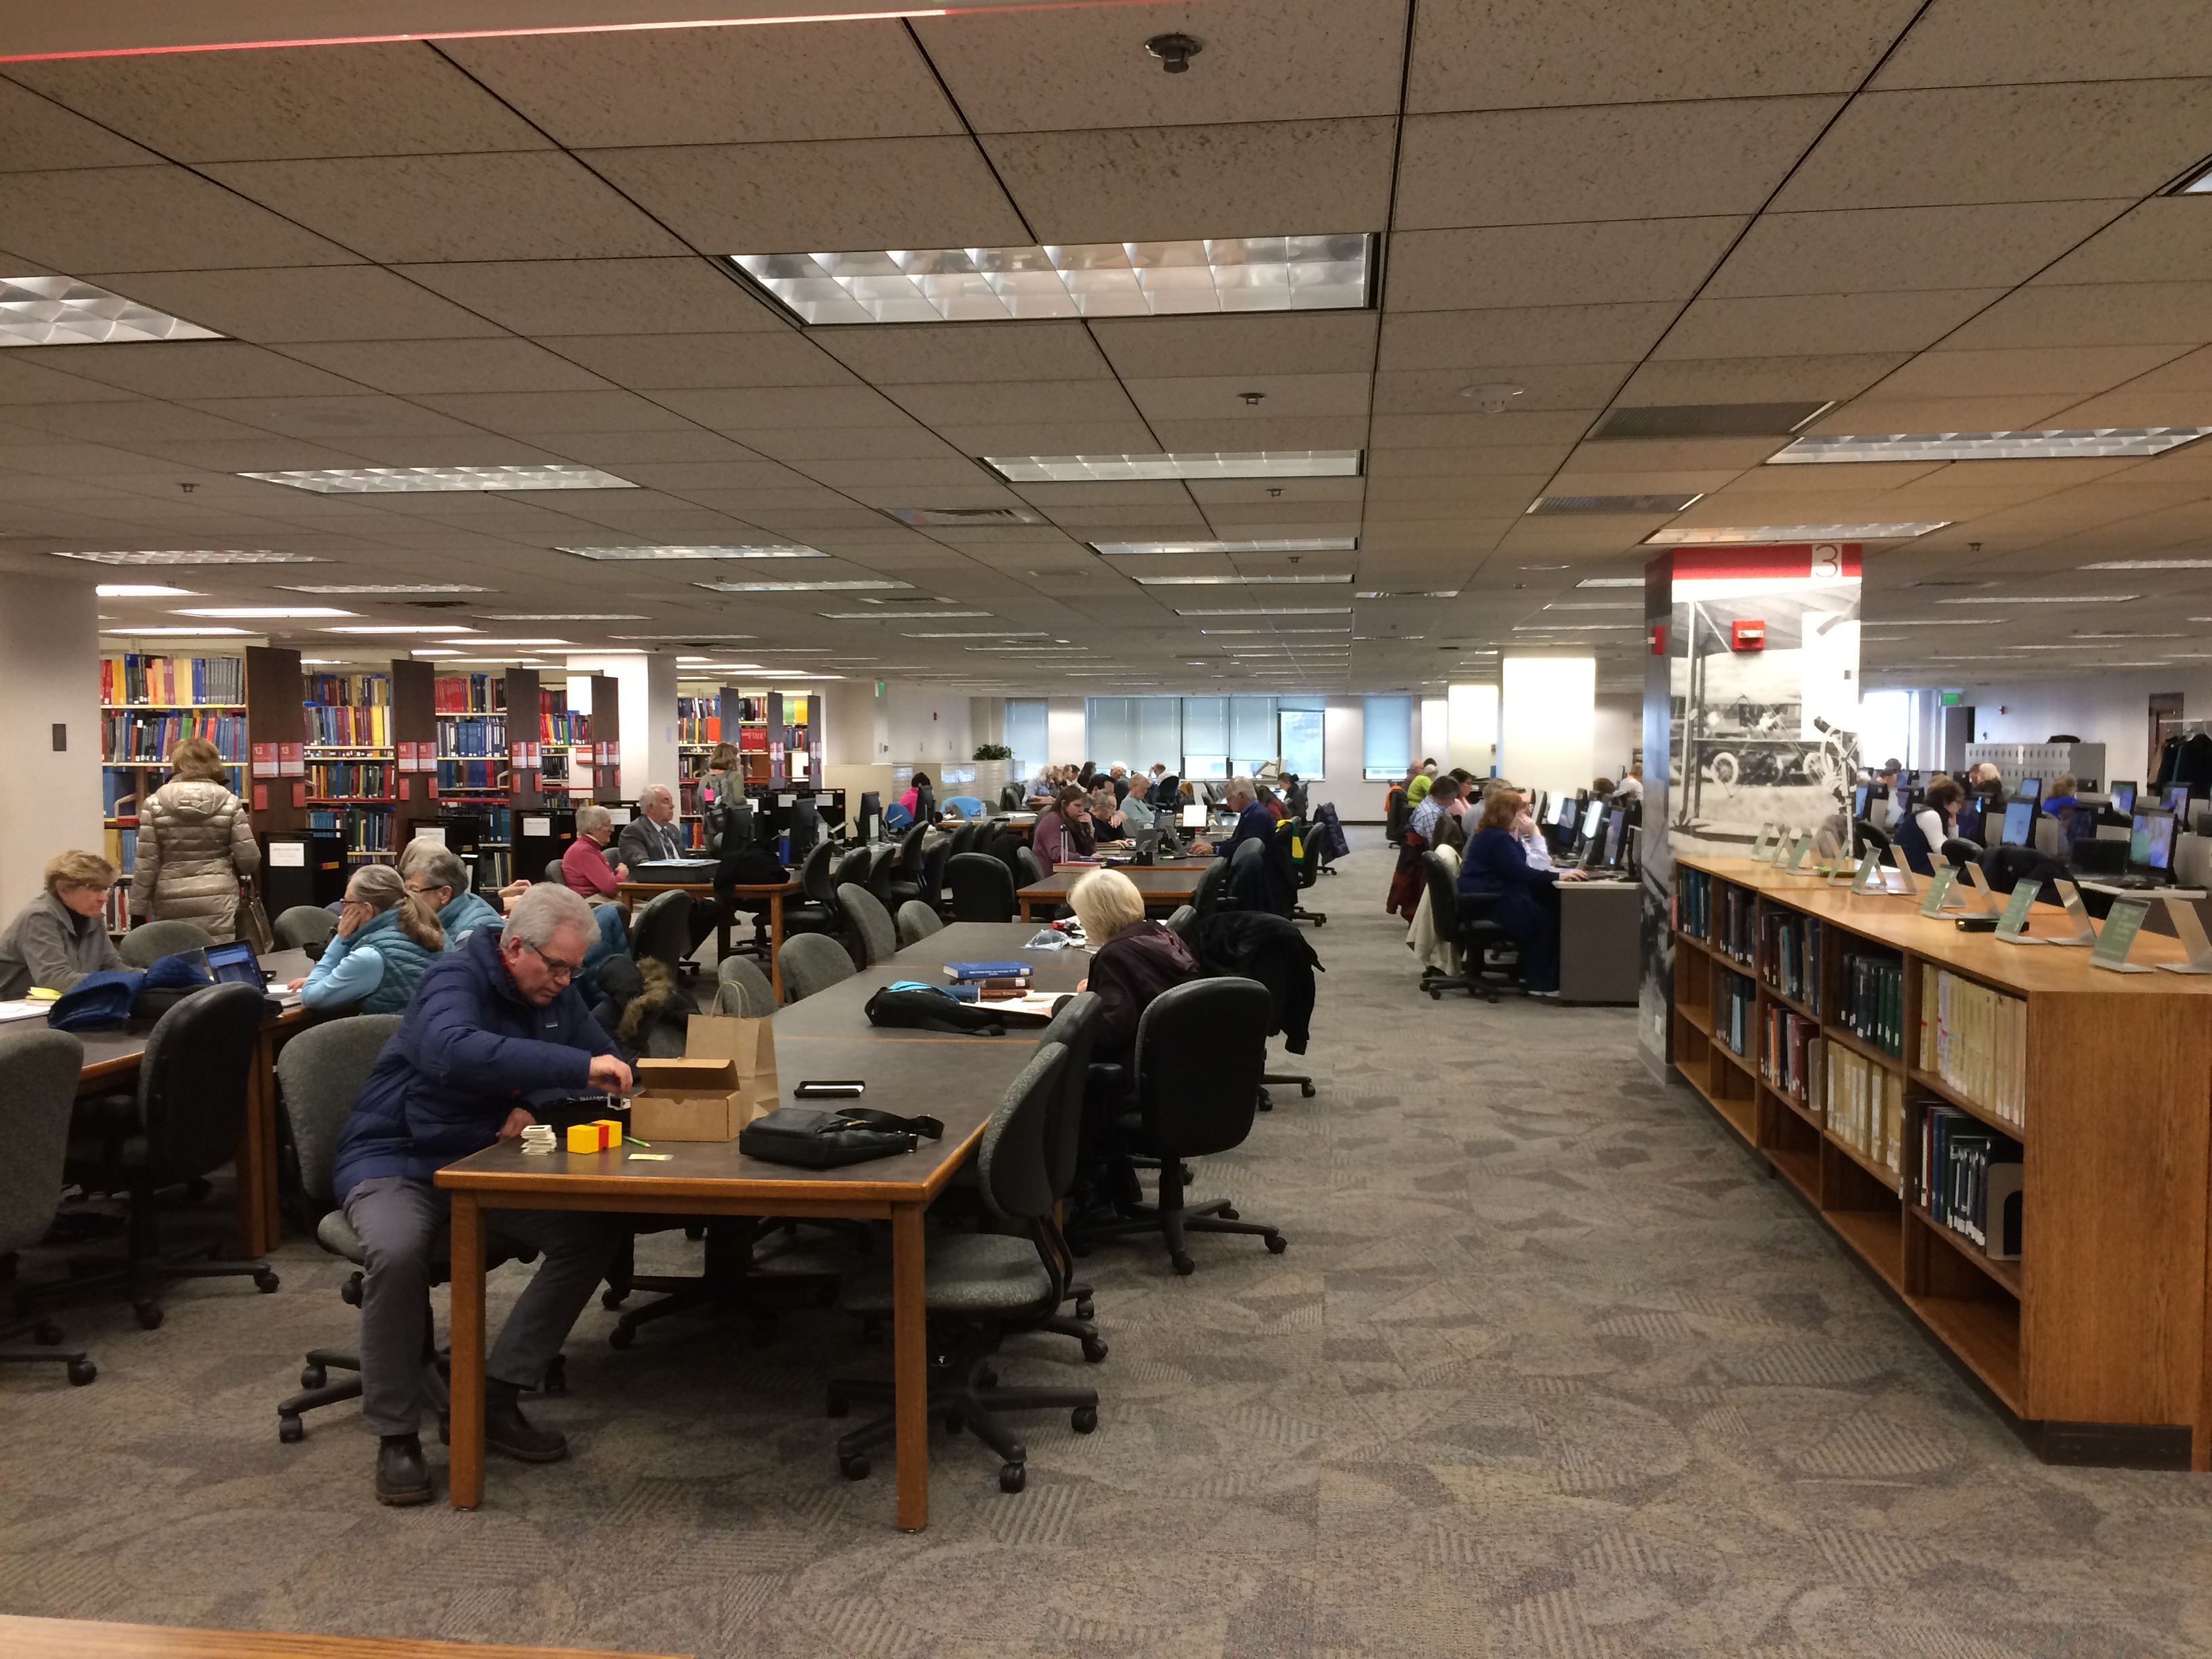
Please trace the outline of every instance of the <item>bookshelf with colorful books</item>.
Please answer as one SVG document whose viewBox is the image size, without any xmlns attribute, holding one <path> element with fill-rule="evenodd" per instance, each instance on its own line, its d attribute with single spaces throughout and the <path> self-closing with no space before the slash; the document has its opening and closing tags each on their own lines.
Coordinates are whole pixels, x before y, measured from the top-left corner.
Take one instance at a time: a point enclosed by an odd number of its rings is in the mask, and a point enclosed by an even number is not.
<svg viewBox="0 0 2212 1659">
<path fill-rule="evenodd" d="M 226 763 L 232 790 L 245 796 L 249 756 L 244 664 L 241 657 L 173 657 L 131 653 L 102 657 L 100 670 L 104 854 L 123 876 L 110 895 L 107 921 L 111 932 L 122 933 L 129 925 L 129 883 L 136 865 L 139 804 L 168 779 L 168 753 L 176 743 L 191 736 L 212 742 Z"/>
<path fill-rule="evenodd" d="M 510 793 L 509 747 L 507 690 L 503 678 L 488 673 L 439 678 L 434 682 L 434 703 L 436 732 L 436 786 L 441 799 L 465 796 L 506 799 Z"/>
<path fill-rule="evenodd" d="M 1673 1061 L 1684 1081 L 1803 1199 L 1956 1360 L 2038 1436 L 2046 1455 L 2078 1461 L 2175 1462 L 2212 1468 L 2212 1309 L 2207 1273 L 2212 1239 L 2212 981 L 2171 974 L 2118 975 L 2092 967 L 2087 950 L 2014 945 L 1920 913 L 1915 897 L 1863 894 L 1742 858 L 1678 860 L 1674 915 Z M 2154 965 L 2184 959 L 2177 941 L 2142 934 L 2132 960 Z M 1748 965 L 1732 954 L 1746 914 L 1754 949 Z M 1739 1056 L 1729 1040 L 1747 1028 L 1749 1054 Z"/>
<path fill-rule="evenodd" d="M 395 821 L 402 775 L 395 736 L 392 675 L 388 672 L 317 673 L 305 677 L 302 719 L 305 743 L 306 802 L 310 830 L 341 836 L 349 862 L 388 860 L 396 856 Z"/>
</svg>

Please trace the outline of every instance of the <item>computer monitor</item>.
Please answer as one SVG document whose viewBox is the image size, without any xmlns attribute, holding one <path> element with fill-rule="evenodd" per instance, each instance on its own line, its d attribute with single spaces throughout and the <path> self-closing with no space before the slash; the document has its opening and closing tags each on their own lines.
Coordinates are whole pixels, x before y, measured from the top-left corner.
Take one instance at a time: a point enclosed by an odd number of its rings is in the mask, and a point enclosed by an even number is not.
<svg viewBox="0 0 2212 1659">
<path fill-rule="evenodd" d="M 2124 874 L 2130 846 L 2128 841 L 2100 838 L 2092 834 L 2071 842 L 2068 854 L 2068 865 L 2076 873 L 2087 876 L 2119 876 Z"/>
<path fill-rule="evenodd" d="M 2022 778 L 2015 793 L 2015 798 L 2039 801 L 2041 797 L 2042 781 L 2035 778 Z"/>
<path fill-rule="evenodd" d="M 1863 783 L 1856 786 L 1854 792 L 1854 817 L 1863 820 L 1868 817 L 1869 806 L 1873 796 L 1873 786 Z"/>
<path fill-rule="evenodd" d="M 877 837 L 881 826 L 882 809 L 879 792 L 867 791 L 860 795 L 855 829 L 863 839 L 872 841 Z"/>
<path fill-rule="evenodd" d="M 2034 826 L 2039 810 L 2037 802 L 2031 799 L 2015 799 L 2006 805 L 1999 844 L 2009 847 L 2026 847 L 2033 845 Z"/>
<path fill-rule="evenodd" d="M 802 862 L 819 838 L 820 822 L 817 806 L 811 798 L 801 798 L 793 801 L 787 810 L 787 825 L 790 841 L 790 860 L 794 864 Z"/>
<path fill-rule="evenodd" d="M 1601 832 L 1607 813 L 1607 804 L 1602 798 L 1592 798 L 1583 818 L 1580 832 L 1581 838 L 1586 842 L 1594 842 Z"/>
<path fill-rule="evenodd" d="M 2164 872 L 2171 872 L 2174 823 L 2173 813 L 2163 809 L 2142 809 L 2132 814 L 2129 853 L 2129 865 L 2137 871 Z"/>
<path fill-rule="evenodd" d="M 1564 830 L 1571 827 L 1575 821 L 1577 808 L 1576 799 L 1571 795 L 1563 795 L 1559 803 L 1553 821 L 1554 827 Z"/>
<path fill-rule="evenodd" d="M 217 983 L 237 983 L 249 985 L 259 991 L 267 985 L 252 945 L 242 939 L 205 946 L 204 954 L 209 970 Z"/>
<path fill-rule="evenodd" d="M 2132 781 L 2113 782 L 2111 787 L 2111 803 L 2113 809 L 2123 815 L 2132 812 L 2138 787 L 2137 783 Z"/>
<path fill-rule="evenodd" d="M 1206 828 L 1208 818 L 1207 808 L 1200 805 L 1190 804 L 1181 807 L 1178 820 L 1181 827 L 1192 830 L 1202 830 Z"/>
<path fill-rule="evenodd" d="M 1532 816 L 1534 821 L 1540 823 L 1544 821 L 1549 801 L 1548 792 L 1540 790 L 1536 793 L 1532 807 Z"/>
<path fill-rule="evenodd" d="M 1624 869 L 1632 875 L 1640 877 L 1641 870 L 1641 825 L 1630 824 L 1624 832 L 1622 852 L 1622 861 Z"/>
<path fill-rule="evenodd" d="M 1604 866 L 1609 868 L 1619 867 L 1620 853 L 1627 827 L 1626 814 L 1616 812 L 1609 815 L 1605 832 L 1605 848 L 1602 861 Z"/>
<path fill-rule="evenodd" d="M 2184 784 L 2169 785 L 2161 791 L 2161 804 L 2166 810 L 2178 817 L 2185 818 L 2191 792 L 2189 785 Z"/>
</svg>

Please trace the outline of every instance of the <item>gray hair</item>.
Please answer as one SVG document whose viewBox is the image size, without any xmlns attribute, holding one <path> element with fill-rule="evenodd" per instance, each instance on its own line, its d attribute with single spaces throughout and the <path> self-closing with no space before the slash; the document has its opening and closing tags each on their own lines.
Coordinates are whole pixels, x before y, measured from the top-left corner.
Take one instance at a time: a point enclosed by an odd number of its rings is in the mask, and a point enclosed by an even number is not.
<svg viewBox="0 0 2212 1659">
<path fill-rule="evenodd" d="M 666 801 L 672 805 L 675 799 L 674 793 L 665 784 L 654 783 L 647 785 L 641 790 L 640 799 L 641 805 L 657 799 Z"/>
<path fill-rule="evenodd" d="M 470 890 L 468 871 L 458 854 L 447 846 L 418 836 L 410 842 L 398 860 L 398 870 L 403 876 L 419 873 L 430 886 L 447 888 L 458 895 Z"/>
<path fill-rule="evenodd" d="M 532 946 L 542 948 L 551 945 L 559 932 L 574 928 L 587 944 L 597 937 L 597 927 L 592 907 L 579 895 L 568 888 L 545 884 L 534 884 L 514 900 L 506 923 L 506 937 Z"/>
<path fill-rule="evenodd" d="M 575 822 L 577 832 L 580 835 L 595 832 L 609 826 L 611 822 L 611 814 L 605 805 L 594 803 L 585 803 L 576 809 Z"/>
<path fill-rule="evenodd" d="M 1257 789 L 1254 780 L 1248 776 L 1237 776 L 1228 780 L 1224 793 L 1224 802 L 1232 801 L 1240 797 L 1248 803 L 1257 799 Z"/>
</svg>

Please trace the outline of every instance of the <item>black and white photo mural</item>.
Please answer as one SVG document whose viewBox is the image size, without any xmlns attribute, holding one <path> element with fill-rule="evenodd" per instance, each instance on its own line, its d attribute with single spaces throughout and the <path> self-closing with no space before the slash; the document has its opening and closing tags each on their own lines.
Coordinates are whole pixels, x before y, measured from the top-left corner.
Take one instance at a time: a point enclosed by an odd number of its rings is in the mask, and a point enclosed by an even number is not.
<svg viewBox="0 0 2212 1659">
<path fill-rule="evenodd" d="M 1798 544 L 1754 547 L 1674 548 L 1646 565 L 1642 1041 L 1648 1058 L 1661 1070 L 1668 1060 L 1673 977 L 1669 923 L 1675 860 L 1681 856 L 1747 854 L 1765 823 L 1807 832 L 1840 829 L 1858 765 L 1861 550 L 1857 544 Z"/>
</svg>

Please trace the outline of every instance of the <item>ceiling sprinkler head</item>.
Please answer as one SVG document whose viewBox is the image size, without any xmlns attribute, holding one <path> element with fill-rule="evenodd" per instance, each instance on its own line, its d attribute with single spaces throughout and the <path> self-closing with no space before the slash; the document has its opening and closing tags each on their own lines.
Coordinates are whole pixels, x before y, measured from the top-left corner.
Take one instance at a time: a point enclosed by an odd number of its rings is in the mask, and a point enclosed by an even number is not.
<svg viewBox="0 0 2212 1659">
<path fill-rule="evenodd" d="M 1259 391 L 1245 391 L 1236 395 L 1249 407 L 1255 407 L 1263 400 L 1266 394 Z"/>
<path fill-rule="evenodd" d="M 1486 383 L 1464 387 L 1460 395 L 1474 402 L 1484 413 L 1497 414 L 1505 412 L 1512 399 L 1522 395 L 1524 389 L 1517 385 L 1501 383 Z"/>
<path fill-rule="evenodd" d="M 1202 50 L 1202 43 L 1194 37 L 1182 33 L 1170 33 L 1151 37 L 1146 43 L 1146 51 L 1160 62 L 1165 73 L 1182 74 L 1188 70 L 1190 60 Z"/>
</svg>

